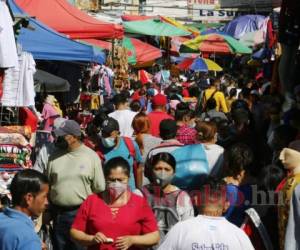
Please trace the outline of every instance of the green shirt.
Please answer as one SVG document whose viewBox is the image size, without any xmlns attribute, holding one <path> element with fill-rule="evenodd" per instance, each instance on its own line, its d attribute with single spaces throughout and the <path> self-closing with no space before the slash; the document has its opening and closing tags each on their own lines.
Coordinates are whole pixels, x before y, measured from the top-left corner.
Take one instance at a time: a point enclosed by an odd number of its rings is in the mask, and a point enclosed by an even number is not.
<svg viewBox="0 0 300 250">
<path fill-rule="evenodd" d="M 66 152 L 59 151 L 55 152 L 49 159 L 47 175 L 49 179 L 51 188 L 50 193 L 50 199 L 53 204 L 59 206 L 75 206 L 79 205 L 91 194 L 100 192 L 105 189 L 105 181 L 101 164 L 101 162 L 97 154 L 89 148 L 82 144 L 80 147 L 72 151 L 64 151 Z"/>
</svg>

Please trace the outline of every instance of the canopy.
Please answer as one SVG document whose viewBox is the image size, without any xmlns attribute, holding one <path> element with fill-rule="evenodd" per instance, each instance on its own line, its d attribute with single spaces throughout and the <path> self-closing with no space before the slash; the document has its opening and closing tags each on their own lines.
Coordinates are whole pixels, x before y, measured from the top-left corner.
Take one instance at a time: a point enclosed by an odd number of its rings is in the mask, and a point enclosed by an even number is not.
<svg viewBox="0 0 300 250">
<path fill-rule="evenodd" d="M 227 24 L 224 28 L 223 32 L 224 32 L 233 37 L 237 39 L 239 39 L 247 33 L 255 31 L 261 29 L 264 24 L 265 20 L 265 17 L 261 15 L 245 15 L 236 18 Z"/>
<path fill-rule="evenodd" d="M 161 57 L 162 55 L 161 50 L 153 46 L 134 38 L 131 38 L 125 37 L 122 42 L 122 46 L 126 48 L 128 51 L 128 63 L 135 65 L 136 64 L 143 64 L 154 60 Z M 111 43 L 95 39 L 84 39 L 83 41 L 96 46 L 106 49 L 111 50 L 112 46 L 112 44 Z"/>
<path fill-rule="evenodd" d="M 229 36 L 225 35 L 214 34 L 211 34 L 207 35 L 199 36 L 194 39 L 184 42 L 182 49 L 181 47 L 181 52 L 187 52 L 187 49 L 188 50 L 194 51 L 192 52 L 199 51 L 207 53 L 215 53 L 232 54 L 236 53 L 243 54 L 248 54 L 252 53 L 252 50 L 240 42 L 233 38 Z"/>
<path fill-rule="evenodd" d="M 37 70 L 34 76 L 35 91 L 38 92 L 46 91 L 47 92 L 68 92 L 70 89 L 70 85 L 68 81 L 64 79 L 49 73 L 42 70 Z"/>
<path fill-rule="evenodd" d="M 29 25 L 35 29 L 33 30 L 22 28 L 17 38 L 18 42 L 22 45 L 23 50 L 27 51 L 31 53 L 35 59 L 46 60 L 71 61 L 82 61 L 104 63 L 105 61 L 105 57 L 104 53 L 100 52 L 96 52 L 92 46 L 85 45 L 69 39 L 66 37 L 54 31 L 33 18 L 29 18 Z M 7 0 L 14 15 L 24 15 L 24 12 L 17 6 L 13 0 Z"/>
<path fill-rule="evenodd" d="M 92 17 L 73 6 L 65 0 L 16 0 L 16 3 L 25 11 L 36 18 L 57 31 L 65 34 L 69 36 L 73 39 L 90 38 L 100 38 L 104 39 L 115 38 L 123 38 L 123 30 L 122 26 L 105 22 L 100 21 Z"/>
<path fill-rule="evenodd" d="M 125 30 L 125 32 L 130 33 L 141 34 L 145 35 L 158 36 L 186 36 L 191 35 L 191 33 L 182 29 L 176 27 L 170 24 L 164 22 L 159 19 L 151 19 L 147 20 L 141 21 L 123 22 L 123 23 Z"/>
<path fill-rule="evenodd" d="M 123 21 L 139 21 L 151 19 L 155 18 L 155 16 L 149 16 L 133 15 L 122 15 L 121 17 Z"/>
<path fill-rule="evenodd" d="M 183 70 L 187 70 L 188 69 L 199 72 L 216 71 L 222 71 L 223 69 L 217 64 L 213 61 L 212 60 L 199 57 L 195 58 L 189 58 L 185 59 L 179 64 L 178 65 L 179 68 Z"/>
</svg>

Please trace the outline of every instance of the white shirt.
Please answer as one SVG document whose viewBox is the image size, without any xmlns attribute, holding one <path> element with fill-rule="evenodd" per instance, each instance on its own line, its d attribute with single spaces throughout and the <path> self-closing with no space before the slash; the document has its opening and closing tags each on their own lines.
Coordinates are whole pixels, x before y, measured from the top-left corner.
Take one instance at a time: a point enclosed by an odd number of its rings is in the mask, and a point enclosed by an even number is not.
<svg viewBox="0 0 300 250">
<path fill-rule="evenodd" d="M 120 134 L 121 136 L 132 137 L 134 132 L 133 128 L 132 127 L 132 122 L 137 113 L 130 110 L 117 110 L 109 114 L 109 117 L 111 117 L 118 121 L 120 130 Z"/>
<path fill-rule="evenodd" d="M 224 157 L 223 155 L 224 153 L 224 148 L 216 144 L 206 144 L 208 145 L 204 145 L 204 147 L 206 154 L 208 162 L 209 168 L 209 175 L 216 177 L 218 177 L 221 173 Z"/>
<path fill-rule="evenodd" d="M 10 68 L 5 71 L 5 75 L 3 83 L 3 95 L 1 100 L 2 106 L 13 106 L 20 107 L 24 106 L 26 107 L 36 105 L 34 100 L 35 96 L 34 85 L 34 81 L 33 76 L 36 71 L 35 62 L 31 54 L 27 52 L 23 51 L 20 55 L 18 59 L 19 63 L 19 67 Z"/>
<path fill-rule="evenodd" d="M 18 66 L 18 60 L 17 51 L 14 33 L 13 28 L 13 21 L 10 14 L 7 6 L 5 1 L 1 0 L 0 1 L 0 68 L 5 68 L 14 67 Z"/>
<path fill-rule="evenodd" d="M 229 222 L 223 217 L 211 217 L 199 215 L 195 218 L 189 219 L 185 221 L 177 223 L 168 233 L 164 241 L 158 250 L 202 250 L 206 249 L 213 250 L 255 250 L 246 234 L 239 228 Z"/>
</svg>

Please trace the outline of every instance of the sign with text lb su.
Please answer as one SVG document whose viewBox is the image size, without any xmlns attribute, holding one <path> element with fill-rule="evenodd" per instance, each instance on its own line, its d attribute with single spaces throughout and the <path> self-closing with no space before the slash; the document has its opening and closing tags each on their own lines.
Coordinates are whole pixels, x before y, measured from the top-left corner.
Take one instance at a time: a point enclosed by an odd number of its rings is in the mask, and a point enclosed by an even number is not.
<svg viewBox="0 0 300 250">
<path fill-rule="evenodd" d="M 235 10 L 231 9 L 220 9 L 219 2 L 218 0 L 187 0 L 189 12 L 192 16 L 193 20 L 198 21 L 208 21 L 212 22 L 221 21 L 229 21 L 233 19 L 236 15 L 237 13 Z"/>
</svg>

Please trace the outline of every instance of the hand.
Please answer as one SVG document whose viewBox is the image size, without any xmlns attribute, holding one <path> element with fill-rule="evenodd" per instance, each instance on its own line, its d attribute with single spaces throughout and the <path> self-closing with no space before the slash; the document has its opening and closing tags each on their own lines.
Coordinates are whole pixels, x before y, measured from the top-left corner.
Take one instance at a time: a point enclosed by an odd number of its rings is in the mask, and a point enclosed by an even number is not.
<svg viewBox="0 0 300 250">
<path fill-rule="evenodd" d="M 48 250 L 47 246 L 43 241 L 42 244 L 42 250 Z"/>
<path fill-rule="evenodd" d="M 122 237 L 118 237 L 115 243 L 116 243 L 116 245 L 117 249 L 122 250 L 126 250 L 130 248 L 133 244 L 134 243 L 133 238 L 132 236 L 124 236 Z"/>
<path fill-rule="evenodd" d="M 92 241 L 93 243 L 98 244 L 102 244 L 106 242 L 107 240 L 106 236 L 103 234 L 99 232 L 97 233 L 95 233 L 97 234 L 93 236 Z"/>
</svg>

